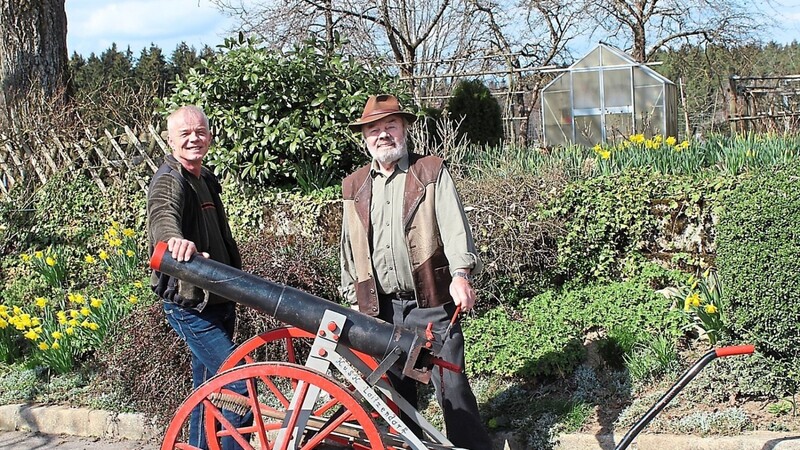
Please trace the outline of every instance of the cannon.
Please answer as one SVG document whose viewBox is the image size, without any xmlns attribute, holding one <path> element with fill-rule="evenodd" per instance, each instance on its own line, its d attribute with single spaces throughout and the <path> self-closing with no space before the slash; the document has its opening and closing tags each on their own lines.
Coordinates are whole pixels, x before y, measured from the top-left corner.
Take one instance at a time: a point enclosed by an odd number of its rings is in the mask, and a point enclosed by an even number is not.
<svg viewBox="0 0 800 450">
<path fill-rule="evenodd" d="M 428 330 L 412 330 L 393 325 L 338 304 L 290 287 L 269 281 L 206 258 L 194 257 L 189 262 L 177 262 L 168 254 L 166 243 L 157 243 L 150 262 L 151 268 L 242 304 L 258 309 L 291 326 L 270 330 L 245 342 L 225 361 L 217 374 L 190 394 L 178 410 L 166 430 L 161 450 L 198 449 L 185 441 L 189 417 L 193 409 L 202 406 L 204 411 L 203 425 L 210 450 L 223 449 L 223 442 L 235 441 L 242 449 L 392 450 L 396 449 L 433 450 L 457 449 L 443 434 L 393 390 L 385 375 L 390 367 L 400 364 L 404 375 L 424 383 L 430 382 L 431 370 L 462 370 L 436 356 L 443 340 Z M 672 388 L 636 423 L 614 449 L 625 450 L 647 424 L 714 358 L 754 353 L 752 344 L 712 350 L 691 366 Z M 276 343 L 283 344 L 287 361 L 256 362 L 254 355 L 259 348 Z M 236 427 L 225 417 L 232 412 L 240 415 L 253 414 L 253 425 Z M 398 415 L 401 410 L 423 430 L 423 437 L 416 436 Z M 231 384 L 244 382 L 247 395 L 230 390 Z M 301 340 L 311 341 L 305 353 L 297 351 Z"/>
</svg>

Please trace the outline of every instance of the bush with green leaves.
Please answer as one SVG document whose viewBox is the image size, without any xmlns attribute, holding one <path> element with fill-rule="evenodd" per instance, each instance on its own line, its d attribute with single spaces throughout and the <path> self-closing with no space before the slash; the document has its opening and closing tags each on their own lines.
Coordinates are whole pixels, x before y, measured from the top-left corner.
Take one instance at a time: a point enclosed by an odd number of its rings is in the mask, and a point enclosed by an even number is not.
<svg viewBox="0 0 800 450">
<path fill-rule="evenodd" d="M 502 142 L 503 134 L 502 112 L 499 104 L 490 91 L 481 81 L 477 80 L 471 80 L 461 81 L 455 88 L 447 106 L 450 119 L 459 124 L 458 128 L 459 136 L 464 136 L 473 144 L 480 145 L 497 146 Z"/>
<path fill-rule="evenodd" d="M 465 329 L 467 343 L 467 356 L 471 370 L 477 373 L 489 373 L 506 376 L 563 376 L 569 374 L 581 361 L 584 355 L 583 341 L 586 331 L 600 329 L 618 337 L 622 328 L 632 335 L 622 343 L 629 351 L 635 342 L 647 340 L 651 336 L 664 333 L 672 342 L 684 334 L 685 318 L 678 309 L 671 309 L 672 301 L 654 291 L 651 277 L 643 276 L 620 282 L 598 283 L 582 286 L 572 285 L 560 290 L 549 290 L 521 304 L 518 310 L 500 307 L 491 310 L 477 318 L 469 320 Z"/>
<path fill-rule="evenodd" d="M 240 35 L 239 39 L 227 39 L 222 47 L 223 51 L 212 58 L 203 60 L 201 70 L 190 70 L 189 74 L 176 82 L 172 94 L 162 102 L 162 110 L 169 111 L 186 104 L 194 104 L 204 109 L 210 120 L 215 142 L 205 161 L 219 174 L 230 175 L 255 185 L 299 186 L 305 193 L 337 183 L 358 164 L 367 161 L 362 142 L 348 129 L 347 124 L 359 117 L 370 94 L 388 93 L 398 95 L 405 106 L 411 106 L 411 102 L 396 80 L 382 69 L 326 49 L 324 43 L 313 38 L 285 54 L 270 50 Z"/>
<path fill-rule="evenodd" d="M 789 389 L 796 392 L 800 383 L 800 374 L 797 369 L 800 344 L 800 280 L 798 276 L 800 269 L 800 192 L 797 188 L 797 181 L 800 176 L 800 165 L 796 162 L 780 168 L 763 170 L 743 178 L 737 189 L 723 200 L 717 232 L 717 267 L 725 289 L 723 301 L 729 308 L 730 329 L 734 334 L 756 345 L 758 350 L 770 361 L 766 369 L 777 377 L 791 381 Z"/>
</svg>

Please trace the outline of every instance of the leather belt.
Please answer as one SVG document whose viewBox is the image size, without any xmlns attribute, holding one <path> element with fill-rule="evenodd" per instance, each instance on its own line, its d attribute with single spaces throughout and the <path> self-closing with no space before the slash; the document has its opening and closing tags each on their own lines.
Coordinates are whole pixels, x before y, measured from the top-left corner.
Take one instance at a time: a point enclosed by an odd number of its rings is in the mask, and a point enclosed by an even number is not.
<svg viewBox="0 0 800 450">
<path fill-rule="evenodd" d="M 398 300 L 415 300 L 416 298 L 415 294 L 412 290 L 408 292 L 399 292 L 387 294 L 381 294 L 380 296 L 387 299 Z"/>
</svg>

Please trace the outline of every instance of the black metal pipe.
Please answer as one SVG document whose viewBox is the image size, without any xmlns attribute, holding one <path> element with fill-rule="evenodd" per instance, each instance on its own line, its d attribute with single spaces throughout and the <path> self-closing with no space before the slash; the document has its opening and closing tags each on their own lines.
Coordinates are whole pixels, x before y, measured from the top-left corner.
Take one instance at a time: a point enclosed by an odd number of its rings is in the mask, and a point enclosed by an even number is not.
<svg viewBox="0 0 800 450">
<path fill-rule="evenodd" d="M 666 406 L 689 382 L 693 380 L 700 371 L 709 363 L 718 357 L 748 354 L 754 353 L 754 346 L 750 345 L 725 347 L 709 351 L 689 368 L 681 377 L 644 415 L 626 434 L 615 448 L 615 450 L 624 450 L 632 443 L 635 438 Z"/>
<path fill-rule="evenodd" d="M 430 378 L 430 370 L 436 359 L 434 355 L 441 347 L 441 343 L 430 341 L 421 330 L 412 330 L 394 325 L 300 290 L 264 279 L 207 258 L 195 256 L 186 262 L 179 262 L 172 258 L 165 242 L 159 242 L 155 247 L 150 263 L 151 268 L 241 304 L 261 310 L 280 321 L 316 335 L 327 309 L 344 315 L 347 319 L 338 341 L 348 347 L 378 358 L 385 358 L 398 346 L 401 350 L 400 361 L 405 363 L 403 373 L 426 384 Z"/>
</svg>

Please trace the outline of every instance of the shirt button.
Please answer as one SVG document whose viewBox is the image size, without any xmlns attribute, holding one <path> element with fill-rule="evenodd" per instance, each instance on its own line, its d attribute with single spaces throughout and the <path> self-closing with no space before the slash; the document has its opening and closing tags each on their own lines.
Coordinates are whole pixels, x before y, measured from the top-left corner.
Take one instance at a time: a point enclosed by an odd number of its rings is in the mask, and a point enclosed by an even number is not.
<svg viewBox="0 0 800 450">
<path fill-rule="evenodd" d="M 389 203 L 390 205 L 390 201 L 386 201 L 387 206 Z"/>
<path fill-rule="evenodd" d="M 390 247 L 390 245 L 386 245 L 386 248 L 389 249 Z"/>
</svg>

